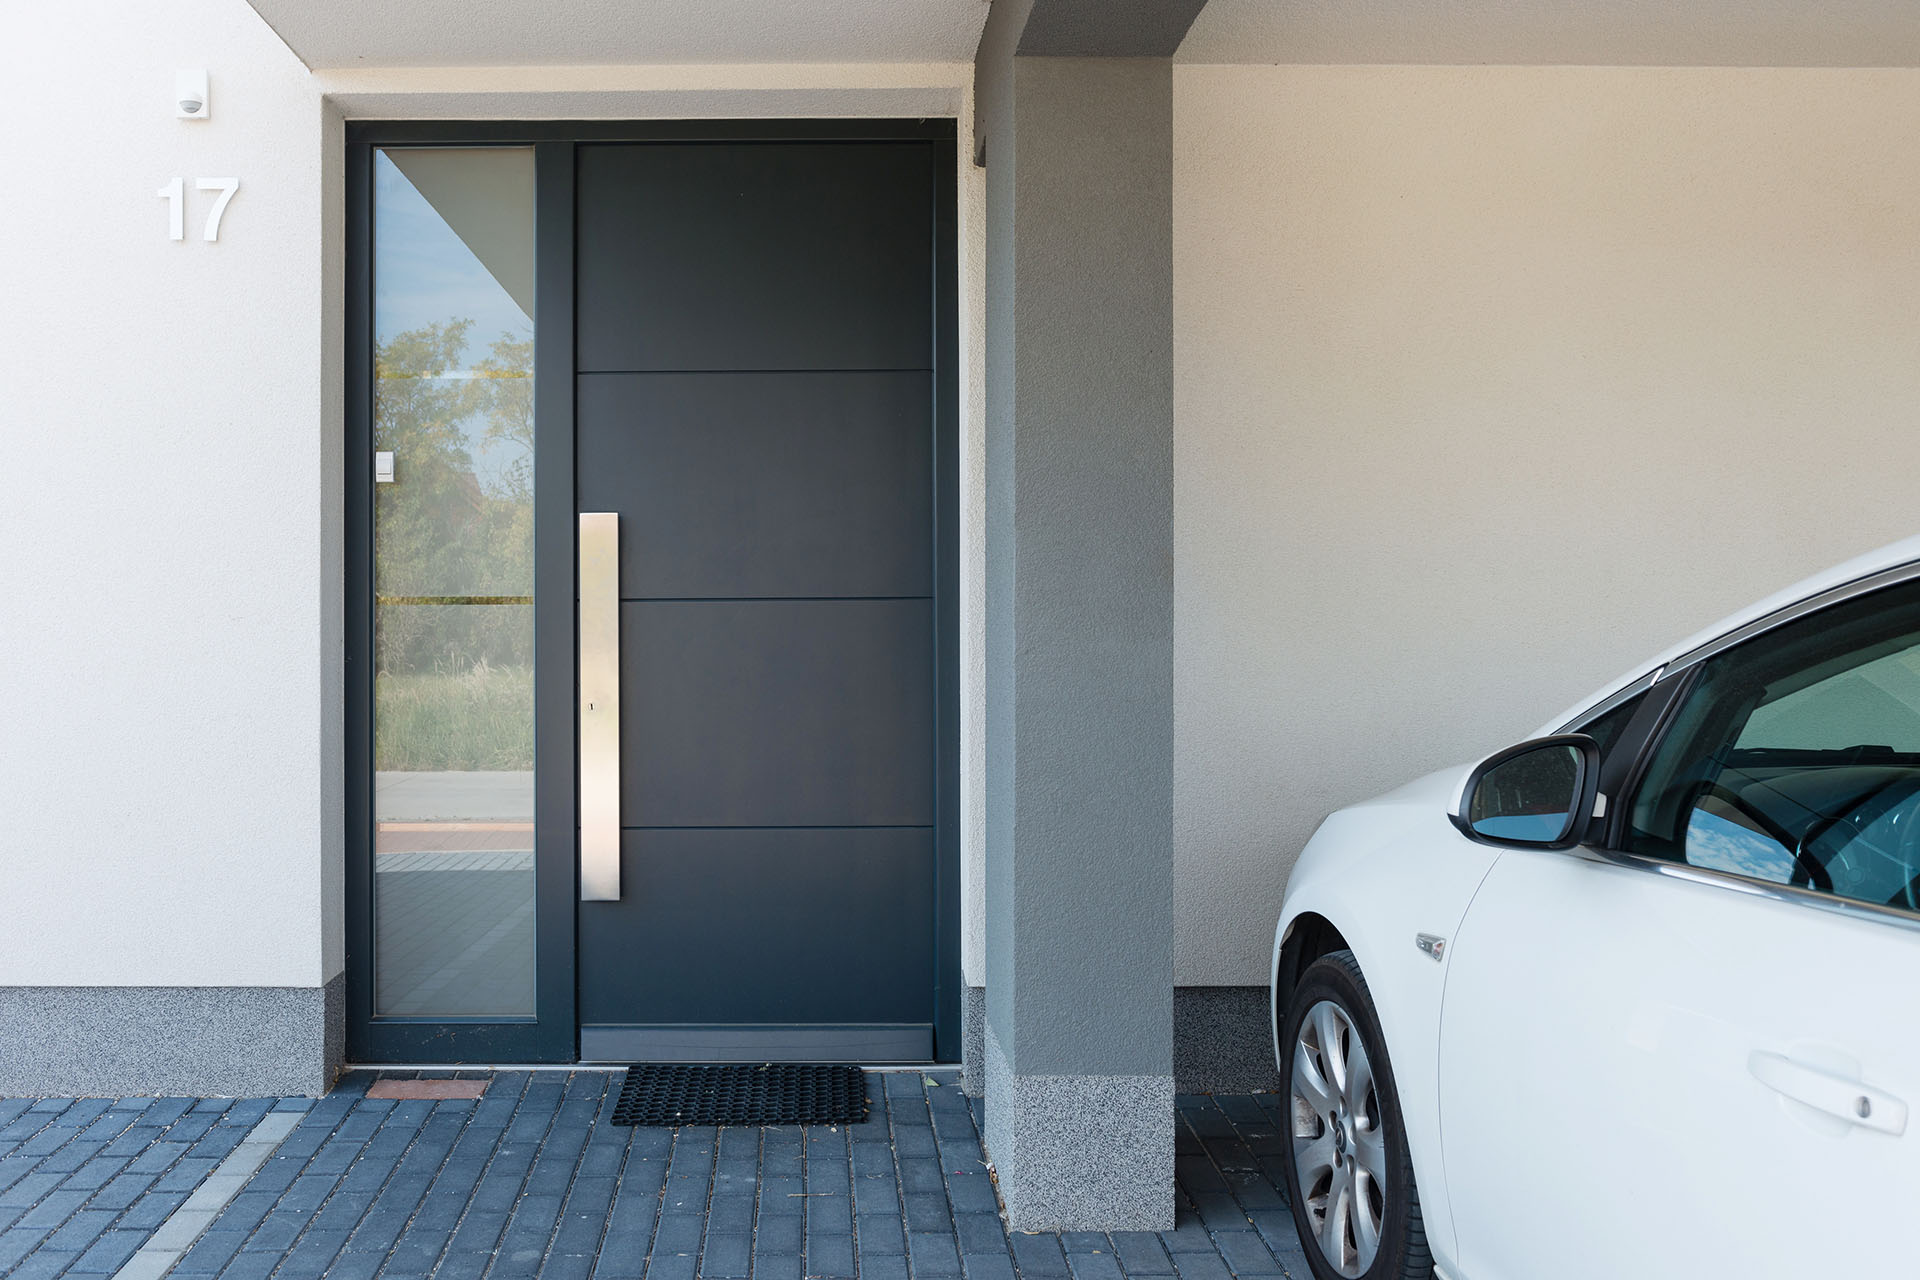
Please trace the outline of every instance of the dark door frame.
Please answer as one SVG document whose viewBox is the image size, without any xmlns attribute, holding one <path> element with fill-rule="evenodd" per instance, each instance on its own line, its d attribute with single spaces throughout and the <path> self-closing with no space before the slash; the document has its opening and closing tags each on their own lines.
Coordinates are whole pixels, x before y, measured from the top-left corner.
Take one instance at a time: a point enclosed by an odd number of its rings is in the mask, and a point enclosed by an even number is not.
<svg viewBox="0 0 1920 1280">
<path fill-rule="evenodd" d="M 577 887 L 575 634 L 574 299 L 574 145 L 580 142 L 925 141 L 933 171 L 934 282 L 934 491 L 936 963 L 933 974 L 936 1061 L 959 1061 L 961 1046 L 958 589 L 958 368 L 956 128 L 954 119 L 638 122 L 349 122 L 346 139 L 345 490 L 346 1030 L 349 1062 L 570 1062 L 578 1060 L 576 938 Z M 373 152 L 378 146 L 534 146 L 536 153 L 535 477 L 536 919 L 536 1016 L 519 1020 L 373 1017 L 372 612 L 372 296 Z M 555 651 L 569 655 L 565 662 L 539 661 Z"/>
</svg>

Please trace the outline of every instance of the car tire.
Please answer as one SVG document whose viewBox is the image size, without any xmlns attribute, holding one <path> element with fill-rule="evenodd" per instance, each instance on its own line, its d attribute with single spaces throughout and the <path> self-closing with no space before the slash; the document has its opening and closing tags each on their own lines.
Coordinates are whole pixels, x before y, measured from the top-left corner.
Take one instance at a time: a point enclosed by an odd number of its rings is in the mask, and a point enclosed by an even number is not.
<svg viewBox="0 0 1920 1280">
<path fill-rule="evenodd" d="M 1307 1260 L 1318 1280 L 1422 1280 L 1433 1275 L 1396 1087 L 1379 1022 L 1362 973 L 1351 951 L 1340 950 L 1317 959 L 1305 970 L 1288 1003 L 1280 1037 L 1282 1082 L 1286 1098 L 1283 1155 L 1291 1210 Z"/>
</svg>

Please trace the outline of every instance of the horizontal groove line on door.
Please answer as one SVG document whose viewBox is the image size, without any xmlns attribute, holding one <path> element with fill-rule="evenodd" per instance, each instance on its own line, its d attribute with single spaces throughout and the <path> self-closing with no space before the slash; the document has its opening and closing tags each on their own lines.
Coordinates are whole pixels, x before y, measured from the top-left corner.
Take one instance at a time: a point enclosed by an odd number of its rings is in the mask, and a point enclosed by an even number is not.
<svg viewBox="0 0 1920 1280">
<path fill-rule="evenodd" d="M 880 366 L 874 367 L 816 368 L 695 369 L 576 369 L 576 376 L 612 375 L 619 376 L 689 375 L 694 376 L 729 376 L 745 374 L 765 374 L 769 375 L 794 374 L 929 373 L 936 371 L 931 367 L 905 367 Z"/>
</svg>

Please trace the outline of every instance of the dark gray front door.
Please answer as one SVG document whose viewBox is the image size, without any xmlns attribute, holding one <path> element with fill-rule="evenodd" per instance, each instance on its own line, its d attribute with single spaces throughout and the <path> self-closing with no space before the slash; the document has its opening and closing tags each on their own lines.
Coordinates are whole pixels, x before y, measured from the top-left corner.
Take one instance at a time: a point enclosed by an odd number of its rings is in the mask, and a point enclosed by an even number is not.
<svg viewBox="0 0 1920 1280">
<path fill-rule="evenodd" d="M 575 482 L 578 510 L 619 513 L 620 899 L 578 905 L 580 1055 L 587 1060 L 932 1059 L 942 914 L 955 912 L 938 861 L 941 720 L 937 656 L 936 161 L 948 153 L 927 141 L 628 141 L 579 145 L 576 174 Z"/>
</svg>

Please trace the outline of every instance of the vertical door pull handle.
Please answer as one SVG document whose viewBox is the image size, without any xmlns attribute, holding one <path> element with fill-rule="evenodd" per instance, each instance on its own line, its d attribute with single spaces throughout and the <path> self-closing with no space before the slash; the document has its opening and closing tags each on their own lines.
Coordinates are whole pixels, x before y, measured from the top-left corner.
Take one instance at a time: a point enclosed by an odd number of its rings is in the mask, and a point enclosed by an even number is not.
<svg viewBox="0 0 1920 1280">
<path fill-rule="evenodd" d="M 579 513 L 578 560 L 579 729 L 580 899 L 584 901 L 616 901 L 620 899 L 620 686 L 619 515 L 613 512 Z"/>
</svg>

